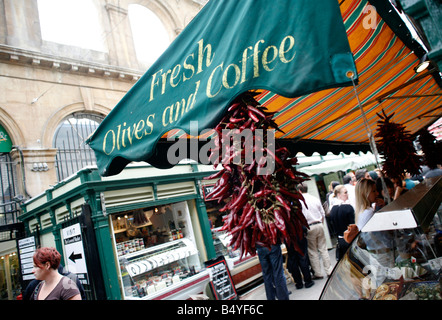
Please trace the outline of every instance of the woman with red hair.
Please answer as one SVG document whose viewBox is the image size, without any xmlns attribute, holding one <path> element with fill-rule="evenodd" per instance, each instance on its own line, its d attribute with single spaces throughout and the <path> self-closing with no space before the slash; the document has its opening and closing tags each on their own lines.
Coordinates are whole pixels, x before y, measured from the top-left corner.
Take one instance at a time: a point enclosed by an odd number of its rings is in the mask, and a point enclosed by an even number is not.
<svg viewBox="0 0 442 320">
<path fill-rule="evenodd" d="M 42 280 L 36 287 L 30 300 L 81 300 L 80 292 L 75 283 L 70 278 L 61 275 L 57 270 L 61 260 L 61 255 L 55 248 L 43 247 L 36 250 L 33 257 L 34 265 L 33 272 L 37 280 Z"/>
</svg>

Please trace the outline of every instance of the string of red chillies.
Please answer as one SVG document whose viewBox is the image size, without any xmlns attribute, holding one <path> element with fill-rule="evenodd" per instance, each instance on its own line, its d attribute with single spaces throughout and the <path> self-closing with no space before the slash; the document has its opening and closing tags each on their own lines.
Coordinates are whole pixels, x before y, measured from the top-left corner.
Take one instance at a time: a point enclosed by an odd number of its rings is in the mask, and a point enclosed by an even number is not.
<svg viewBox="0 0 442 320">
<path fill-rule="evenodd" d="M 421 159 L 416 153 L 413 143 L 413 138 L 403 125 L 391 121 L 394 113 L 388 116 L 383 109 L 381 114 L 377 113 L 379 118 L 377 131 L 375 135 L 378 150 L 380 155 L 384 157 L 383 165 L 382 169 L 385 175 L 394 178 L 402 178 L 406 170 L 412 175 L 418 175 L 420 172 Z"/>
<path fill-rule="evenodd" d="M 290 153 L 285 147 L 279 148 L 267 145 L 267 130 L 280 130 L 273 119 L 274 113 L 270 112 L 256 101 L 253 93 L 247 92 L 234 101 L 223 118 L 215 129 L 217 134 L 210 158 L 215 167 L 222 164 L 222 170 L 206 178 L 207 180 L 219 178 L 208 198 L 219 202 L 225 202 L 225 206 L 219 210 L 225 213 L 223 229 L 232 236 L 230 244 L 234 250 L 240 249 L 241 256 L 248 254 L 252 255 L 256 254 L 257 245 L 265 247 L 281 243 L 291 245 L 302 254 L 302 250 L 298 247 L 298 240 L 303 238 L 303 227 L 309 228 L 303 213 L 300 201 L 304 201 L 302 194 L 295 187 L 307 179 L 306 175 L 295 170 L 294 166 L 297 162 L 297 157 L 290 157 Z M 246 141 L 241 141 L 240 145 L 232 143 L 234 134 L 240 134 L 245 128 L 254 132 L 258 129 L 263 129 L 264 136 L 252 134 L 254 148 L 247 147 Z M 257 141 L 262 143 L 262 157 L 257 160 L 254 156 L 251 164 L 245 161 L 250 151 L 256 155 Z M 265 174 L 261 171 L 269 155 L 274 164 L 274 170 Z M 222 130 L 231 130 L 230 141 L 222 141 Z M 230 160 L 241 154 L 241 161 L 234 163 Z"/>
</svg>

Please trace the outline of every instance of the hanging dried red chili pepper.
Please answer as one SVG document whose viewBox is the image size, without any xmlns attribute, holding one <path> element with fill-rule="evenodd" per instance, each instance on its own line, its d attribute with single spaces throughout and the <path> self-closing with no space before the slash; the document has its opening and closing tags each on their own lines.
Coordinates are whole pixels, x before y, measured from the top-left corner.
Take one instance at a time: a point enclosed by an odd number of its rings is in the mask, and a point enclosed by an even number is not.
<svg viewBox="0 0 442 320">
<path fill-rule="evenodd" d="M 306 180 L 307 176 L 295 170 L 294 165 L 298 164 L 296 157 L 290 158 L 290 152 L 285 148 L 277 148 L 273 145 L 268 145 L 267 130 L 280 130 L 273 119 L 274 113 L 270 112 L 256 101 L 253 93 L 247 92 L 239 97 L 229 108 L 225 116 L 215 128 L 217 135 L 210 158 L 215 167 L 220 163 L 223 167 L 221 171 L 207 178 L 212 179 L 220 177 L 212 192 L 208 195 L 209 199 L 221 201 L 225 199 L 230 199 L 220 211 L 226 212 L 223 229 L 228 231 L 232 237 L 231 244 L 235 249 L 241 249 L 241 255 L 248 254 L 255 255 L 257 245 L 269 247 L 278 243 L 292 244 L 296 250 L 302 253 L 297 244 L 299 239 L 303 237 L 302 226 L 308 227 L 300 202 L 304 200 L 301 193 L 295 187 Z M 245 130 L 250 130 L 253 134 L 235 144 L 233 137 L 237 134 L 241 134 Z M 274 161 L 274 172 L 264 172 L 264 168 L 268 160 Z M 255 134 L 257 129 L 262 129 L 262 134 Z M 231 162 L 236 157 L 240 156 L 240 161 Z M 253 155 L 251 162 L 247 161 L 249 155 Z M 223 134 L 223 130 L 230 130 L 229 134 Z"/>
<path fill-rule="evenodd" d="M 420 173 L 421 158 L 416 153 L 413 143 L 412 137 L 409 132 L 405 130 L 405 126 L 392 122 L 391 119 L 394 115 L 394 113 L 388 116 L 383 109 L 381 114 L 376 114 L 382 119 L 378 121 L 378 128 L 375 136 L 379 153 L 384 157 L 383 167 L 382 169 L 386 175 L 392 178 L 402 178 L 405 172 L 406 171 L 412 175 L 416 175 Z"/>
</svg>

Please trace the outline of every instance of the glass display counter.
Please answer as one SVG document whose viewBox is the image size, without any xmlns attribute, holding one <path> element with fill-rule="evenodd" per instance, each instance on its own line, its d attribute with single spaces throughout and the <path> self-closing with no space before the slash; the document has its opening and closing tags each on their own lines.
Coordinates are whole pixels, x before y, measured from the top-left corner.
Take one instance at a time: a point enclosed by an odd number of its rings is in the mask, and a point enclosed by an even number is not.
<svg viewBox="0 0 442 320">
<path fill-rule="evenodd" d="M 119 268 L 122 291 L 125 299 L 154 299 L 167 296 L 167 292 L 178 292 L 183 285 L 189 282 L 198 283 L 198 278 L 208 278 L 200 260 L 199 252 L 195 244 L 192 227 L 186 203 L 178 203 L 154 208 L 149 208 L 121 213 L 112 216 L 112 223 L 114 230 L 115 246 Z"/>
<path fill-rule="evenodd" d="M 242 257 L 240 250 L 234 250 L 230 245 L 231 237 L 226 231 L 220 230 L 223 228 L 221 227 L 211 229 L 217 258 L 223 256 L 232 276 L 237 290 L 242 291 L 251 286 L 262 277 L 261 266 L 257 255 L 253 256 L 248 254 Z"/>
<path fill-rule="evenodd" d="M 119 258 L 124 286 L 124 293 L 126 298 L 141 298 L 146 297 L 151 298 L 165 290 L 178 285 L 187 279 L 197 274 L 201 269 L 199 260 L 198 251 L 191 241 L 187 239 L 180 239 L 123 256 Z"/>
<path fill-rule="evenodd" d="M 320 300 L 442 300 L 441 283 L 442 259 L 442 177 L 424 181 L 375 214 L 354 240 L 346 253 L 336 266 L 321 295 Z"/>
<path fill-rule="evenodd" d="M 232 271 L 234 266 L 250 258 L 250 256 L 245 256 L 240 259 L 240 250 L 235 250 L 229 245 L 231 238 L 227 231 L 222 231 L 223 222 L 223 218 L 226 212 L 221 212 L 220 210 L 225 204 L 226 199 L 224 202 L 220 204 L 216 201 L 207 201 L 205 202 L 207 210 L 208 216 L 211 226 L 212 236 L 216 254 L 217 257 L 224 256 L 229 267 Z M 205 188 L 204 194 L 209 194 L 212 186 L 206 186 Z"/>
<path fill-rule="evenodd" d="M 211 229 L 216 253 L 217 257 L 223 255 L 226 259 L 230 258 L 231 259 L 237 258 L 239 259 L 240 254 L 240 250 L 235 250 L 230 246 L 229 245 L 231 238 L 227 232 L 222 230 L 221 231 L 222 227 Z"/>
<path fill-rule="evenodd" d="M 236 289 L 240 292 L 250 287 L 262 277 L 260 262 L 257 255 L 253 256 L 248 255 L 241 257 L 240 254 L 240 250 L 234 250 L 230 245 L 231 237 L 227 231 L 221 230 L 223 225 L 223 217 L 226 213 L 219 210 L 225 205 L 226 201 L 225 199 L 223 203 L 218 203 L 218 201 L 205 201 L 206 208 L 211 227 L 213 242 L 217 258 L 223 256 L 231 273 Z M 206 185 L 203 189 L 203 194 L 206 195 L 210 193 L 212 185 Z"/>
</svg>

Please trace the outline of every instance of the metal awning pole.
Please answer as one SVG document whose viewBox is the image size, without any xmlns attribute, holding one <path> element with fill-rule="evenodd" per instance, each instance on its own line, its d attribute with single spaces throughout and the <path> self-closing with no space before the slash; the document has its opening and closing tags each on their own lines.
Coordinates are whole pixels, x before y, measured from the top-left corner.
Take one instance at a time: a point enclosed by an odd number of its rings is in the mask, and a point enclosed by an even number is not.
<svg viewBox="0 0 442 320">
<path fill-rule="evenodd" d="M 374 154 L 377 167 L 381 168 L 379 161 L 379 155 L 372 131 L 369 125 L 368 120 L 364 111 L 361 103 L 359 98 L 355 82 L 354 81 L 354 74 L 351 74 L 351 78 L 355 95 L 356 98 L 358 103 L 367 133 L 369 140 L 369 144 L 373 154 Z M 384 198 L 387 198 L 387 203 L 391 203 L 387 187 L 384 180 L 383 175 L 379 176 L 381 177 L 382 188 L 384 192 Z"/>
</svg>

